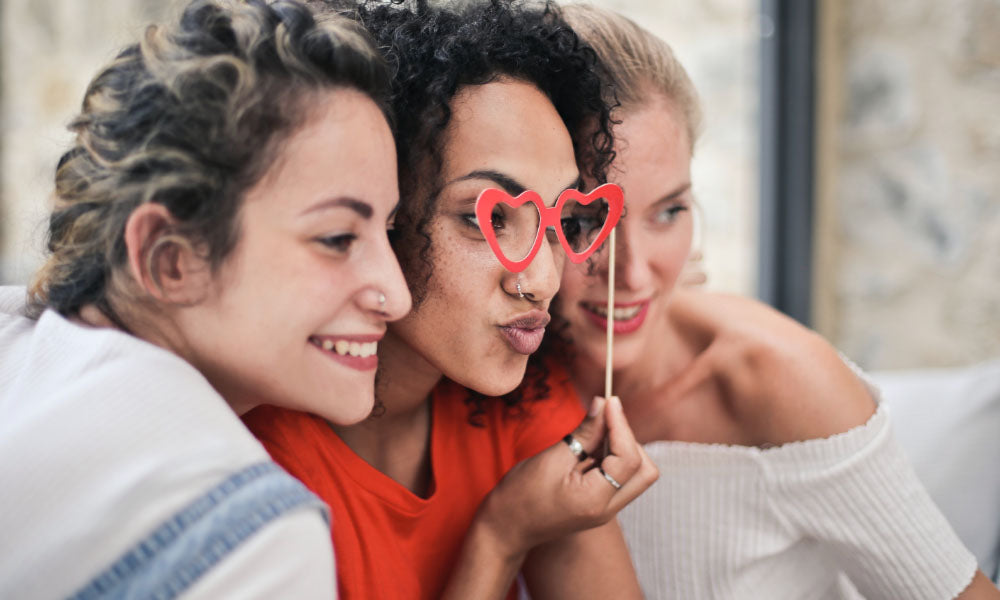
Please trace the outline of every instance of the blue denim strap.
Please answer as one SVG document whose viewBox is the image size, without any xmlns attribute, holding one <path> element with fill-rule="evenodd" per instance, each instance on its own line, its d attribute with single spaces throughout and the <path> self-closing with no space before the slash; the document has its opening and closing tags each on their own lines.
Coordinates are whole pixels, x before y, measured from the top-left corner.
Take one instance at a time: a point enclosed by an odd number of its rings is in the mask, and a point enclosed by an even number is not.
<svg viewBox="0 0 1000 600">
<path fill-rule="evenodd" d="M 275 519 L 293 510 L 306 507 L 320 510 L 329 524 L 327 507 L 300 483 L 271 461 L 252 465 L 234 474 L 175 514 L 122 556 L 111 566 L 70 597 L 74 600 L 104 600 L 129 598 L 172 599 L 186 591 L 194 582 L 256 532 Z"/>
</svg>

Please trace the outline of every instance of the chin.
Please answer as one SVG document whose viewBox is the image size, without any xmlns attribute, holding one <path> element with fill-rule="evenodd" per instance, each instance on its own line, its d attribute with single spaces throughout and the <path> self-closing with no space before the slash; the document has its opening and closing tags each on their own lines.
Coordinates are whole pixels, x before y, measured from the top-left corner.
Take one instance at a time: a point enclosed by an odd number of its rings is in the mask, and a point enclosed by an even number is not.
<svg viewBox="0 0 1000 600">
<path fill-rule="evenodd" d="M 374 406 L 374 389 L 363 390 L 353 388 L 348 398 L 344 395 L 325 393 L 321 404 L 312 403 L 317 408 L 309 411 L 337 425 L 342 425 L 346 426 L 358 423 L 366 419 L 370 414 Z"/>
<path fill-rule="evenodd" d="M 474 372 L 471 377 L 451 378 L 455 381 L 465 387 L 489 397 L 497 397 L 514 391 L 521 383 L 524 377 L 528 358 L 519 354 L 519 364 L 499 366 L 489 373 L 482 373 L 480 378 Z"/>
</svg>

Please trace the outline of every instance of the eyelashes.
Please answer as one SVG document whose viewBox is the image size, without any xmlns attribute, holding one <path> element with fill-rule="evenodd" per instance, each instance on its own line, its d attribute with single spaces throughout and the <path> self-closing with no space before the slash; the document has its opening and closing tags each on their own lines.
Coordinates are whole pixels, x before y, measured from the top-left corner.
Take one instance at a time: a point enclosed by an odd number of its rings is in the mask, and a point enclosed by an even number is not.
<svg viewBox="0 0 1000 600">
<path fill-rule="evenodd" d="M 682 204 L 674 204 L 670 206 L 659 210 L 653 215 L 652 220 L 655 224 L 668 224 L 674 222 L 680 214 L 689 210 L 689 206 Z"/>
<path fill-rule="evenodd" d="M 320 237 L 316 239 L 317 242 L 329 249 L 341 254 L 346 254 L 354 244 L 358 236 L 352 233 Z"/>
</svg>

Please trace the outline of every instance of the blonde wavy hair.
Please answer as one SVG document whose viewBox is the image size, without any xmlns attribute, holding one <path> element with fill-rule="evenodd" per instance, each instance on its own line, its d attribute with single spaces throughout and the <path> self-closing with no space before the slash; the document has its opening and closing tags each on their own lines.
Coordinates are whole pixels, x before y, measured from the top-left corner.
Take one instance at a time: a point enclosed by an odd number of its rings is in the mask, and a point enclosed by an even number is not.
<svg viewBox="0 0 1000 600">
<path fill-rule="evenodd" d="M 362 28 L 346 18 L 316 15 L 303 4 L 290 1 L 193 0 L 172 24 L 148 26 L 140 42 L 125 48 L 97 74 L 87 88 L 80 113 L 68 126 L 76 135 L 74 144 L 59 160 L 55 176 L 55 205 L 49 220 L 46 261 L 29 288 L 28 313 L 36 317 L 47 307 L 68 315 L 91 303 L 121 327 L 118 311 L 138 299 L 122 275 L 127 259 L 123 234 L 128 217 L 138 205 L 154 202 L 166 206 L 178 225 L 163 238 L 197 249 L 214 271 L 239 240 L 238 214 L 244 192 L 261 178 L 284 140 L 303 122 L 319 91 L 345 87 L 357 89 L 374 100 L 388 117 L 389 77 L 383 61 Z"/>
<path fill-rule="evenodd" d="M 602 75 L 610 84 L 610 90 L 619 104 L 617 110 L 628 112 L 649 103 L 653 93 L 661 94 L 678 110 L 683 118 L 692 151 L 700 132 L 702 115 L 698 94 L 685 69 L 677 59 L 668 44 L 631 20 L 613 11 L 586 4 L 566 4 L 562 8 L 564 18 L 584 41 L 596 52 L 602 67 Z"/>
</svg>

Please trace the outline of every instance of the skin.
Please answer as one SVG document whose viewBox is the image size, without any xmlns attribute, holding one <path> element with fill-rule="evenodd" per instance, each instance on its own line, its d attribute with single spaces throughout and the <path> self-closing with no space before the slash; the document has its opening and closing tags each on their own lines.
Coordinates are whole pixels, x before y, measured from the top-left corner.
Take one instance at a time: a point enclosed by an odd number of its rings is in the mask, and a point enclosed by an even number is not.
<svg viewBox="0 0 1000 600">
<path fill-rule="evenodd" d="M 643 362 L 641 358 L 663 346 L 658 333 L 664 330 L 675 285 L 689 255 L 693 233 L 689 138 L 675 110 L 665 99 L 658 97 L 656 101 L 633 112 L 615 130 L 617 157 L 608 178 L 622 187 L 626 198 L 626 212 L 617 228 L 617 259 L 615 305 L 622 310 L 646 313 L 641 326 L 631 332 L 615 331 L 614 368 L 632 367 Z M 607 315 L 607 283 L 606 250 L 602 250 L 604 263 L 598 255 L 598 269 L 591 275 L 586 264 L 569 266 L 565 271 L 556 310 L 569 324 L 577 351 L 585 355 L 587 363 L 601 366 L 594 375 L 602 378 L 605 357 L 606 320 L 597 310 Z"/>
<path fill-rule="evenodd" d="M 429 230 L 434 244 L 433 271 L 426 300 L 416 310 L 391 327 L 391 342 L 405 344 L 419 361 L 411 367 L 415 375 L 433 386 L 444 372 L 455 375 L 459 384 L 495 396 L 515 388 L 523 377 L 529 355 L 511 349 L 499 327 L 538 310 L 547 315 L 549 303 L 558 289 L 565 256 L 557 244 L 544 243 L 535 259 L 520 275 L 505 270 L 485 243 L 474 216 L 475 199 L 486 187 L 498 187 L 515 196 L 527 188 L 539 193 L 547 206 L 552 206 L 563 189 L 578 186 L 579 176 L 569 134 L 551 103 L 540 92 L 526 84 L 513 82 L 464 88 L 453 98 L 453 127 L 449 127 L 444 140 L 443 188 L 438 198 L 438 213 Z M 517 295 L 516 283 L 519 279 L 526 299 Z M 512 119 L 511 114 L 526 116 Z"/>
<path fill-rule="evenodd" d="M 217 272 L 212 273 L 188 244 L 167 243 L 148 262 L 143 254 L 174 221 L 161 205 L 150 204 L 135 210 L 125 230 L 133 279 L 158 300 L 161 309 L 134 323 L 135 333 L 180 355 L 202 372 L 239 414 L 263 402 L 311 412 L 338 423 L 354 423 L 368 416 L 373 404 L 375 365 L 353 365 L 321 347 L 323 340 L 354 340 L 370 344 L 385 335 L 387 321 L 401 317 L 410 309 L 411 299 L 385 232 L 398 201 L 393 138 L 383 115 L 372 101 L 359 92 L 345 89 L 319 93 L 309 106 L 307 121 L 285 141 L 272 166 L 245 196 L 240 212 L 240 239 Z M 387 298 L 384 306 L 379 303 L 380 292 Z"/>
<path fill-rule="evenodd" d="M 615 389 L 625 400 L 625 412 L 640 443 L 667 440 L 766 447 L 834 435 L 865 423 L 877 408 L 866 388 L 824 339 L 776 311 L 753 300 L 677 287 L 689 254 L 692 234 L 690 183 L 691 147 L 678 111 L 666 97 L 650 90 L 648 103 L 622 112 L 615 134 L 621 146 L 610 177 L 625 189 L 628 213 L 619 226 L 616 256 L 616 305 L 634 306 L 636 302 L 650 305 L 645 319 L 628 333 L 616 333 L 613 365 Z M 591 274 L 584 268 L 567 265 L 556 309 L 569 323 L 569 334 L 575 343 L 574 383 L 582 398 L 590 397 L 603 388 L 604 330 L 594 319 L 594 306 L 606 309 L 607 252 Z M 998 598 L 1000 594 L 980 571 L 960 598 Z"/>
<path fill-rule="evenodd" d="M 424 302 L 405 318 L 392 325 L 379 353 L 384 372 L 378 392 L 385 414 L 353 427 L 334 427 L 338 434 L 361 458 L 417 495 L 426 495 L 431 478 L 429 449 L 431 425 L 429 394 L 443 376 L 490 396 L 511 392 L 523 379 L 528 356 L 508 344 L 500 327 L 528 314 L 545 315 L 559 285 L 564 256 L 556 240 L 545 243 L 529 267 L 519 274 L 524 299 L 517 293 L 518 274 L 508 272 L 493 255 L 474 222 L 474 200 L 486 187 L 499 187 L 516 196 L 522 189 L 535 190 L 550 207 L 563 190 L 580 182 L 571 139 L 552 103 L 533 85 L 508 78 L 489 83 L 460 89 L 451 102 L 453 116 L 444 134 L 442 184 L 437 211 L 430 225 L 433 270 Z M 616 455 L 608 467 L 625 486 L 616 492 L 594 469 L 586 472 L 561 442 L 511 471 L 485 501 L 466 538 L 461 563 L 454 568 L 445 598 L 503 598 L 528 551 L 548 540 L 607 523 L 621 507 L 655 480 L 656 472 L 632 437 L 620 408 L 600 408 L 577 432 L 589 448 L 596 448 L 607 422 Z M 584 533 L 604 548 L 610 572 L 628 579 L 614 584 L 627 597 L 638 597 L 639 592 L 619 528 L 615 522 Z M 558 553 L 539 550 L 538 561 L 557 567 L 572 562 Z M 544 593 L 538 597 L 569 597 Z"/>
<path fill-rule="evenodd" d="M 453 377 L 459 384 L 492 396 L 512 391 L 523 378 L 528 356 L 510 348 L 498 327 L 534 310 L 546 312 L 558 287 L 564 258 L 549 244 L 544 244 L 532 264 L 520 274 L 522 290 L 531 295 L 521 299 L 516 290 L 517 275 L 504 269 L 488 247 L 471 216 L 476 197 L 483 189 L 500 185 L 497 179 L 476 174 L 485 171 L 495 172 L 539 193 L 550 206 L 561 192 L 580 179 L 570 138 L 552 104 L 535 87 L 519 82 L 499 82 L 461 89 L 452 100 L 453 117 L 444 140 L 443 186 L 436 215 L 430 226 L 433 270 L 424 303 L 391 327 L 380 349 L 380 359 L 386 375 L 378 392 L 386 413 L 355 428 L 343 428 L 337 432 L 357 453 L 394 479 L 420 495 L 427 484 L 429 419 L 427 396 L 443 376 Z M 386 454 L 394 458 L 379 462 L 375 457 Z M 391 428 L 391 437 L 378 433 Z"/>
</svg>

